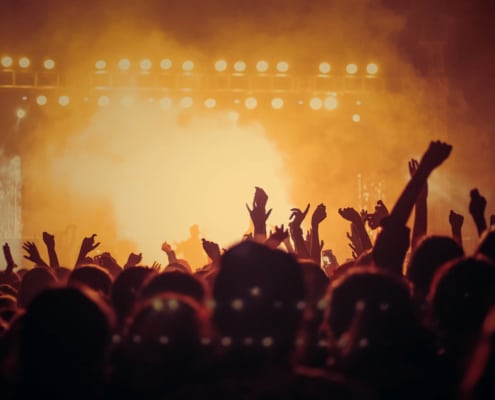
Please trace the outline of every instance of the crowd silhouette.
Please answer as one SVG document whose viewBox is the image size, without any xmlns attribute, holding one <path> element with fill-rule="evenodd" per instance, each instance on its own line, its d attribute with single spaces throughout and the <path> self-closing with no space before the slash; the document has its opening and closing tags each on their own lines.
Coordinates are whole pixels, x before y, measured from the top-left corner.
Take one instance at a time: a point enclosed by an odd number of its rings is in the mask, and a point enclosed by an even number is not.
<svg viewBox="0 0 495 400">
<path fill-rule="evenodd" d="M 43 238 L 49 262 L 44 261 L 35 242 L 24 242 L 25 259 L 33 263 L 33 269 L 18 269 L 7 242 L 3 247 L 6 269 L 0 272 L 0 394 L 2 399 L 193 399 L 449 399 L 478 400 L 495 398 L 495 233 L 486 219 L 486 200 L 476 188 L 465 199 L 481 240 L 474 254 L 465 255 L 462 239 L 463 216 L 452 210 L 447 216 L 452 230 L 451 237 L 430 234 L 427 229 L 428 176 L 450 156 L 452 146 L 432 141 L 419 161 L 409 161 L 410 178 L 395 204 L 390 209 L 380 200 L 370 212 L 344 207 L 338 213 L 351 224 L 348 236 L 354 259 L 339 265 L 333 252 L 325 248 L 318 228 L 327 216 L 324 203 L 316 206 L 309 218 L 310 229 L 305 236 L 302 225 L 311 208 L 292 209 L 288 224 L 267 232 L 269 194 L 257 186 L 253 200 L 247 207 L 254 231 L 250 235 L 239 234 L 239 243 L 226 250 L 204 238 L 201 245 L 210 262 L 200 266 L 196 260 L 177 259 L 172 245 L 164 241 L 167 264 L 142 265 L 142 254 L 130 254 L 122 267 L 109 252 L 92 255 L 100 245 L 96 233 L 83 239 L 75 266 L 62 266 L 57 256 L 55 237 L 44 231 Z M 414 210 L 412 230 L 406 225 Z M 376 239 L 369 238 L 371 230 L 377 230 Z"/>
</svg>

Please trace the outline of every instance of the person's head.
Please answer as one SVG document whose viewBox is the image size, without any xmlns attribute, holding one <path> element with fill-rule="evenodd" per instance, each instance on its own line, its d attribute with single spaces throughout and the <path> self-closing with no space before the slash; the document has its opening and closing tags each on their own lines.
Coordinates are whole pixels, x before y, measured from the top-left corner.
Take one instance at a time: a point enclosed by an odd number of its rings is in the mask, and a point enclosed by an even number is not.
<svg viewBox="0 0 495 400">
<path fill-rule="evenodd" d="M 112 284 L 112 279 L 110 274 L 104 269 L 96 265 L 85 265 L 80 267 L 73 270 L 69 277 L 68 282 L 69 285 L 74 284 L 83 284 L 105 296 L 109 296 Z"/>
<path fill-rule="evenodd" d="M 56 284 L 56 277 L 50 270 L 44 267 L 35 267 L 27 272 L 23 277 L 19 289 L 17 298 L 18 306 L 21 308 L 26 308 L 34 297 L 38 294 Z"/>
<path fill-rule="evenodd" d="M 304 307 L 304 282 L 301 270 L 295 258 L 288 254 L 251 241 L 244 241 L 225 252 L 221 259 L 219 272 L 216 278 L 213 291 L 215 303 L 214 322 L 223 337 L 232 342 L 231 349 L 239 350 L 251 346 L 263 350 L 277 358 L 285 358 L 293 347 L 295 335 L 299 325 Z"/>
<path fill-rule="evenodd" d="M 455 260 L 442 266 L 437 272 L 434 278 L 430 290 L 429 299 L 434 320 L 440 332 L 443 336 L 451 350 L 455 352 L 464 353 L 472 342 L 477 336 L 482 325 L 483 321 L 489 310 L 495 303 L 495 265 L 483 258 L 468 257 L 461 259 Z"/>
<path fill-rule="evenodd" d="M 464 250 L 451 238 L 443 236 L 430 236 L 422 240 L 410 258 L 409 265 L 407 271 L 407 278 L 414 284 L 414 288 L 421 296 L 426 297 L 429 291 L 431 282 L 435 273 L 441 266 L 447 262 L 464 256 Z"/>
<path fill-rule="evenodd" d="M 33 299 L 28 306 L 22 321 L 20 347 L 20 369 L 23 386 L 32 390 L 39 389 L 43 395 L 50 393 L 63 393 L 70 389 L 75 397 L 78 391 L 91 390 L 101 381 L 109 337 L 111 322 L 111 314 L 97 294 L 87 289 L 79 289 L 70 287 L 45 290 Z"/>
<path fill-rule="evenodd" d="M 148 299 L 165 293 L 177 293 L 189 296 L 199 303 L 204 303 L 206 299 L 206 289 L 202 282 L 196 278 L 192 274 L 176 271 L 171 272 L 165 272 L 153 277 L 144 284 L 139 297 Z"/>
</svg>

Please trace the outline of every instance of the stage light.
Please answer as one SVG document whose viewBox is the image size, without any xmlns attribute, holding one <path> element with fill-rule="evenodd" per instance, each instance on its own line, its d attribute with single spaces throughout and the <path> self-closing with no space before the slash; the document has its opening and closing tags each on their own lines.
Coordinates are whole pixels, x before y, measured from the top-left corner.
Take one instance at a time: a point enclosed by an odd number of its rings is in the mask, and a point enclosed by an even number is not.
<svg viewBox="0 0 495 400">
<path fill-rule="evenodd" d="M 278 72 L 283 73 L 284 73 L 288 72 L 289 68 L 289 64 L 288 63 L 284 61 L 279 61 L 276 67 Z"/>
<path fill-rule="evenodd" d="M 58 102 L 61 106 L 67 106 L 70 102 L 69 96 L 63 95 L 59 97 Z"/>
<path fill-rule="evenodd" d="M 141 70 L 146 71 L 147 71 L 151 70 L 152 66 L 152 61 L 149 59 L 143 59 L 142 61 L 141 59 L 140 66 Z"/>
<path fill-rule="evenodd" d="M 183 108 L 191 108 L 193 105 L 193 101 L 192 97 L 183 97 L 180 101 L 180 106 Z"/>
<path fill-rule="evenodd" d="M 274 98 L 271 103 L 273 108 L 279 110 L 277 109 L 281 109 L 284 105 L 284 103 L 283 99 L 279 98 Z"/>
<path fill-rule="evenodd" d="M 241 73 L 245 71 L 246 69 L 246 63 L 243 61 L 236 61 L 234 65 L 234 70 L 237 72 Z"/>
<path fill-rule="evenodd" d="M 160 62 L 160 68 L 164 70 L 168 70 L 171 69 L 172 65 L 172 61 L 169 59 L 162 59 Z"/>
<path fill-rule="evenodd" d="M 109 105 L 110 104 L 110 100 L 108 96 L 107 96 L 104 95 L 99 97 L 97 102 L 99 107 L 105 107 Z"/>
<path fill-rule="evenodd" d="M 54 69 L 55 67 L 55 61 L 51 59 L 46 59 L 43 64 L 45 69 L 50 70 Z"/>
<path fill-rule="evenodd" d="M 47 97 L 43 95 L 39 95 L 36 99 L 37 104 L 41 106 L 45 105 L 47 102 Z"/>
<path fill-rule="evenodd" d="M 28 99 L 28 97 L 24 95 L 24 96 L 21 97 L 21 98 L 23 101 L 27 101 Z"/>
<path fill-rule="evenodd" d="M 269 66 L 268 67 L 268 62 L 263 60 L 259 60 L 256 66 L 257 71 L 261 73 L 263 73 L 267 71 Z"/>
<path fill-rule="evenodd" d="M 1 63 L 2 67 L 7 68 L 8 68 L 12 67 L 13 63 L 13 59 L 12 58 L 8 56 L 5 56 L 1 58 Z"/>
<path fill-rule="evenodd" d="M 95 66 L 97 70 L 103 70 L 105 69 L 107 65 L 106 61 L 102 60 L 98 60 L 97 62 L 96 60 Z"/>
<path fill-rule="evenodd" d="M 122 71 L 126 71 L 130 69 L 131 65 L 131 63 L 129 59 L 125 58 L 120 60 L 119 60 L 118 64 L 118 68 Z"/>
<path fill-rule="evenodd" d="M 159 102 L 161 110 L 162 109 L 170 109 L 172 106 L 172 102 L 171 98 L 167 97 L 162 97 Z"/>
<path fill-rule="evenodd" d="M 315 97 L 310 100 L 310 107 L 314 110 L 318 110 L 322 108 L 323 103 L 321 99 L 317 97 Z"/>
<path fill-rule="evenodd" d="M 134 100 L 133 96 L 127 95 L 121 99 L 121 104 L 125 107 L 131 107 L 133 105 L 134 101 Z"/>
<path fill-rule="evenodd" d="M 252 110 L 253 108 L 254 110 L 257 106 L 257 99 L 253 97 L 248 97 L 245 101 L 245 107 Z"/>
<path fill-rule="evenodd" d="M 224 60 L 217 60 L 215 63 L 215 70 L 219 72 L 224 72 L 227 68 L 227 62 Z"/>
<path fill-rule="evenodd" d="M 319 72 L 322 74 L 326 74 L 330 73 L 331 69 L 331 65 L 330 64 L 326 62 L 323 62 L 319 64 Z"/>
<path fill-rule="evenodd" d="M 183 71 L 187 72 L 191 72 L 194 68 L 194 63 L 192 61 L 188 60 L 182 64 L 182 67 Z"/>
<path fill-rule="evenodd" d="M 26 57 L 23 57 L 19 59 L 19 66 L 22 68 L 28 68 L 30 65 L 30 59 Z"/>
<path fill-rule="evenodd" d="M 204 104 L 206 108 L 212 108 L 216 107 L 216 100 L 213 98 L 209 98 L 205 100 Z"/>
<path fill-rule="evenodd" d="M 356 113 L 352 115 L 352 118 L 353 122 L 357 123 L 361 121 L 361 118 L 359 114 Z"/>
<path fill-rule="evenodd" d="M 377 74 L 378 70 L 378 68 L 377 64 L 373 63 L 369 63 L 366 68 L 368 74 L 373 75 Z"/>
<path fill-rule="evenodd" d="M 358 68 L 356 64 L 348 64 L 346 67 L 346 72 L 349 74 L 356 74 L 358 70 Z"/>
<path fill-rule="evenodd" d="M 16 115 L 18 119 L 22 119 L 26 117 L 27 113 L 25 109 L 20 108 L 16 110 Z"/>
<path fill-rule="evenodd" d="M 324 107 L 328 110 L 333 110 L 337 108 L 338 104 L 337 98 L 334 96 L 328 96 L 324 101 Z"/>
</svg>

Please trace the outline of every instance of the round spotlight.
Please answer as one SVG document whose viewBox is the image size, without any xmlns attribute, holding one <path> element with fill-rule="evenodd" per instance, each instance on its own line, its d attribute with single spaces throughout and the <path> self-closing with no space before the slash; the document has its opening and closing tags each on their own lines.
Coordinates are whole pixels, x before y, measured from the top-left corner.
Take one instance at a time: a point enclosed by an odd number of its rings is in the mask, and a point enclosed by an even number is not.
<svg viewBox="0 0 495 400">
<path fill-rule="evenodd" d="M 110 100 L 109 97 L 104 95 L 99 97 L 97 102 L 99 107 L 105 107 L 109 105 L 110 104 Z"/>
<path fill-rule="evenodd" d="M 43 64 L 45 69 L 48 70 L 53 70 L 55 67 L 55 61 L 51 59 L 46 59 Z"/>
<path fill-rule="evenodd" d="M 39 95 L 38 97 L 37 95 L 36 101 L 38 105 L 42 106 L 46 104 L 47 104 L 47 97 L 43 95 Z"/>
<path fill-rule="evenodd" d="M 247 67 L 245 62 L 243 61 L 236 61 L 234 65 L 234 70 L 237 72 L 241 73 L 246 71 L 246 67 Z"/>
<path fill-rule="evenodd" d="M 97 60 L 95 64 L 95 68 L 98 70 L 103 70 L 105 69 L 107 65 L 106 61 L 102 60 Z"/>
<path fill-rule="evenodd" d="M 261 60 L 256 64 L 256 68 L 258 72 L 263 73 L 267 71 L 269 66 L 267 61 Z"/>
<path fill-rule="evenodd" d="M 373 63 L 369 63 L 366 68 L 368 74 L 373 75 L 374 75 L 378 73 L 378 68 L 377 64 Z"/>
<path fill-rule="evenodd" d="M 224 60 L 219 60 L 215 62 L 215 70 L 219 72 L 224 72 L 227 68 L 227 62 Z"/>
<path fill-rule="evenodd" d="M 130 59 L 124 58 L 120 60 L 119 60 L 118 64 L 118 68 L 122 71 L 126 71 L 130 69 L 131 65 Z"/>
<path fill-rule="evenodd" d="M 171 98 L 167 97 L 162 97 L 159 102 L 161 110 L 162 109 L 170 109 L 172 106 L 172 102 Z"/>
<path fill-rule="evenodd" d="M 152 61 L 149 59 L 143 59 L 142 61 L 141 59 L 140 66 L 141 70 L 146 71 L 147 71 L 151 70 L 152 66 Z"/>
<path fill-rule="evenodd" d="M 13 59 L 12 58 L 8 56 L 5 56 L 1 58 L 1 63 L 2 67 L 7 68 L 8 68 L 12 67 L 13 63 Z"/>
<path fill-rule="evenodd" d="M 172 65 L 172 61 L 169 59 L 162 59 L 160 62 L 160 68 L 164 70 L 168 70 L 171 69 Z"/>
<path fill-rule="evenodd" d="M 121 104 L 125 107 L 131 107 L 134 103 L 134 98 L 128 94 L 121 99 Z"/>
<path fill-rule="evenodd" d="M 194 63 L 192 61 L 188 60 L 182 64 L 182 67 L 183 71 L 187 72 L 191 72 L 194 68 Z"/>
<path fill-rule="evenodd" d="M 361 120 L 361 118 L 359 114 L 356 113 L 352 115 L 352 121 L 356 123 L 360 122 Z"/>
<path fill-rule="evenodd" d="M 310 105 L 311 109 L 316 110 L 318 110 L 322 108 L 323 103 L 321 99 L 317 97 L 315 97 L 310 100 Z"/>
<path fill-rule="evenodd" d="M 213 98 L 207 98 L 204 103 L 205 107 L 210 109 L 216 107 L 216 100 Z"/>
<path fill-rule="evenodd" d="M 61 106 L 67 106 L 70 102 L 70 100 L 68 96 L 64 95 L 59 97 L 58 102 Z"/>
<path fill-rule="evenodd" d="M 283 99 L 279 98 L 274 98 L 271 103 L 272 107 L 277 110 L 280 109 L 284 106 L 284 102 Z"/>
<path fill-rule="evenodd" d="M 346 72 L 349 74 L 356 74 L 358 70 L 358 68 L 356 64 L 348 64 L 346 67 Z"/>
<path fill-rule="evenodd" d="M 193 101 L 192 97 L 183 97 L 180 101 L 180 106 L 183 108 L 191 108 L 193 105 Z"/>
<path fill-rule="evenodd" d="M 23 57 L 19 59 L 19 66 L 22 68 L 27 68 L 29 67 L 31 63 L 29 58 L 25 57 Z"/>
<path fill-rule="evenodd" d="M 288 72 L 289 68 L 289 64 L 288 63 L 284 61 L 279 61 L 281 62 L 278 62 L 276 67 L 278 72 L 283 73 L 284 73 Z"/>
<path fill-rule="evenodd" d="M 326 62 L 323 62 L 319 64 L 319 72 L 322 74 L 326 74 L 330 73 L 331 69 L 331 65 L 330 64 Z"/>
<path fill-rule="evenodd" d="M 338 104 L 337 98 L 334 96 L 328 96 L 324 101 L 324 107 L 328 110 L 334 110 L 337 108 Z"/>
<path fill-rule="evenodd" d="M 245 107 L 252 110 L 253 108 L 254 110 L 257 106 L 257 99 L 253 97 L 248 97 L 245 101 Z"/>
<path fill-rule="evenodd" d="M 22 119 L 26 117 L 27 113 L 25 109 L 20 108 L 16 110 L 16 115 L 18 119 Z"/>
</svg>

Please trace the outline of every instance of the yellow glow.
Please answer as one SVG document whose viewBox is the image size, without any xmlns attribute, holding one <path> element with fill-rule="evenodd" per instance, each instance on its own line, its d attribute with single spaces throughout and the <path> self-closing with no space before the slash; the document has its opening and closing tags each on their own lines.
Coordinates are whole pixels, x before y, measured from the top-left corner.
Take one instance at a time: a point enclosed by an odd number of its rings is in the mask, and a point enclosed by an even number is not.
<svg viewBox="0 0 495 400">
<path fill-rule="evenodd" d="M 107 65 L 106 61 L 102 60 L 98 60 L 95 64 L 96 69 L 99 70 L 103 70 L 105 69 Z"/>
<path fill-rule="evenodd" d="M 13 63 L 13 59 L 12 58 L 8 56 L 5 56 L 1 58 L 1 63 L 2 67 L 7 68 L 8 68 L 12 67 Z"/>
<path fill-rule="evenodd" d="M 37 104 L 41 106 L 45 105 L 47 102 L 47 97 L 43 95 L 39 95 L 36 99 Z"/>
<path fill-rule="evenodd" d="M 161 110 L 162 109 L 170 109 L 172 106 L 172 102 L 171 98 L 167 97 L 162 97 L 159 102 Z"/>
<path fill-rule="evenodd" d="M 193 105 L 193 101 L 192 97 L 183 97 L 180 101 L 180 106 L 183 108 L 191 108 Z"/>
<path fill-rule="evenodd" d="M 284 103 L 283 99 L 279 98 L 274 98 L 271 103 L 273 108 L 276 109 L 281 109 L 284 105 Z"/>
<path fill-rule="evenodd" d="M 45 69 L 50 70 L 54 69 L 55 67 L 55 61 L 51 59 L 46 59 L 43 64 Z"/>
<path fill-rule="evenodd" d="M 289 64 L 288 63 L 284 61 L 279 61 L 281 62 L 278 62 L 276 67 L 278 72 L 284 73 L 288 72 L 289 68 Z"/>
<path fill-rule="evenodd" d="M 234 123 L 237 122 L 240 116 L 240 114 L 238 112 L 234 111 L 229 111 L 227 115 L 227 119 Z"/>
<path fill-rule="evenodd" d="M 213 98 L 209 98 L 205 100 L 204 104 L 206 108 L 212 108 L 216 107 L 216 100 Z"/>
<path fill-rule="evenodd" d="M 247 67 L 245 62 L 243 61 L 236 61 L 234 65 L 234 70 L 239 73 L 244 72 L 246 71 L 246 67 Z"/>
<path fill-rule="evenodd" d="M 169 59 L 162 59 L 160 62 L 160 68 L 164 70 L 168 70 L 171 69 L 172 65 L 172 61 Z"/>
<path fill-rule="evenodd" d="M 245 100 L 245 104 L 246 108 L 251 109 L 255 109 L 257 106 L 257 99 L 253 97 L 249 97 Z"/>
<path fill-rule="evenodd" d="M 373 63 L 369 63 L 366 68 L 368 74 L 373 75 L 378 73 L 378 68 L 377 64 Z"/>
<path fill-rule="evenodd" d="M 315 97 L 310 100 L 310 107 L 314 110 L 318 110 L 322 108 L 323 103 L 321 99 L 317 97 Z"/>
<path fill-rule="evenodd" d="M 194 64 L 193 61 L 188 60 L 184 62 L 182 66 L 183 71 L 187 72 L 191 72 L 194 68 Z"/>
<path fill-rule="evenodd" d="M 149 59 L 142 59 L 140 63 L 140 67 L 143 71 L 147 71 L 151 70 L 152 66 L 152 61 Z"/>
<path fill-rule="evenodd" d="M 215 70 L 219 72 L 224 72 L 227 68 L 227 62 L 224 60 L 219 60 L 215 62 Z"/>
<path fill-rule="evenodd" d="M 103 107 L 105 107 L 109 105 L 110 104 L 110 100 L 108 96 L 100 96 L 98 99 L 98 106 Z"/>
<path fill-rule="evenodd" d="M 329 96 L 325 99 L 324 104 L 325 108 L 329 110 L 333 110 L 337 108 L 338 104 L 337 98 L 334 96 Z"/>
<path fill-rule="evenodd" d="M 126 71 L 130 69 L 131 65 L 130 59 L 124 58 L 120 60 L 119 60 L 118 64 L 118 68 L 122 71 Z"/>
<path fill-rule="evenodd" d="M 326 62 L 321 62 L 319 66 L 319 72 L 322 74 L 326 74 L 330 73 L 331 69 L 331 65 L 330 64 Z"/>
<path fill-rule="evenodd" d="M 361 121 L 361 118 L 359 114 L 356 113 L 352 115 L 352 118 L 353 122 L 357 123 Z"/>
<path fill-rule="evenodd" d="M 19 59 L 19 66 L 22 68 L 27 68 L 29 67 L 31 63 L 29 58 L 25 57 L 23 57 Z"/>
<path fill-rule="evenodd" d="M 349 74 L 356 74 L 358 70 L 358 68 L 356 64 L 351 64 L 353 63 L 346 65 L 346 72 Z"/>
<path fill-rule="evenodd" d="M 134 104 L 134 100 L 133 96 L 129 95 L 125 95 L 121 100 L 121 104 L 125 107 L 130 107 Z"/>
<path fill-rule="evenodd" d="M 63 95 L 59 97 L 58 101 L 61 106 L 67 106 L 70 102 L 69 96 Z"/>
<path fill-rule="evenodd" d="M 257 63 L 256 67 L 257 71 L 261 73 L 263 73 L 267 71 L 269 66 L 267 61 L 261 60 Z"/>
<path fill-rule="evenodd" d="M 17 108 L 16 114 L 17 118 L 21 119 L 25 118 L 27 113 L 26 112 L 24 109 L 20 108 L 18 110 Z"/>
</svg>

